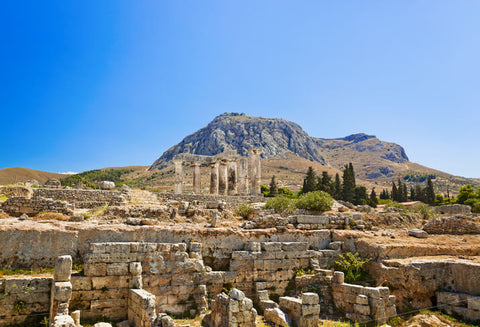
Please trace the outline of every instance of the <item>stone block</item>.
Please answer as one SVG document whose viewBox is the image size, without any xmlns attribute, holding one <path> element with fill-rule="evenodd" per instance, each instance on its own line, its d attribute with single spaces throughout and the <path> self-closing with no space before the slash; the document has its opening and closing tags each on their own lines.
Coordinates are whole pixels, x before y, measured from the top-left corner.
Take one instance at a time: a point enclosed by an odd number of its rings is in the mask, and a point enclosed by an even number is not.
<svg viewBox="0 0 480 327">
<path fill-rule="evenodd" d="M 388 300 L 388 306 L 392 306 L 395 305 L 396 297 L 395 295 L 389 295 Z"/>
<path fill-rule="evenodd" d="M 298 215 L 297 218 L 297 223 L 300 224 L 312 224 L 322 226 L 328 225 L 330 221 L 330 218 L 326 216 L 312 215 Z"/>
<path fill-rule="evenodd" d="M 356 300 L 355 303 L 361 305 L 367 305 L 369 304 L 368 297 L 365 295 L 359 294 L 361 295 L 356 296 Z"/>
<path fill-rule="evenodd" d="M 370 314 L 370 308 L 368 304 L 366 305 L 358 304 L 354 304 L 354 312 L 361 315 L 369 316 Z"/>
<path fill-rule="evenodd" d="M 112 264 L 107 264 L 106 269 L 107 276 L 124 276 L 129 275 L 129 264 L 127 263 L 110 263 Z"/>
<path fill-rule="evenodd" d="M 241 291 L 235 288 L 230 291 L 229 296 L 233 299 L 240 301 L 244 299 L 245 299 L 245 294 Z"/>
<path fill-rule="evenodd" d="M 302 304 L 307 305 L 311 305 L 318 304 L 319 302 L 319 297 L 317 293 L 312 293 L 308 292 L 306 293 L 302 293 L 302 298 L 301 296 L 302 302 Z"/>
<path fill-rule="evenodd" d="M 64 256 L 60 256 L 56 259 L 55 266 L 54 280 L 60 282 L 66 282 L 70 281 L 70 279 L 72 271 L 72 258 L 69 254 Z"/>
<path fill-rule="evenodd" d="M 333 275 L 333 280 L 331 280 L 335 283 L 339 283 L 340 284 L 344 283 L 344 273 L 339 271 L 335 271 Z"/>
<path fill-rule="evenodd" d="M 307 251 L 308 249 L 308 243 L 306 242 L 283 242 L 282 245 L 282 250 L 285 251 Z"/>
<path fill-rule="evenodd" d="M 94 263 L 86 262 L 84 266 L 84 272 L 85 276 L 105 276 L 107 272 L 106 271 L 107 264 L 105 263 Z"/>
<path fill-rule="evenodd" d="M 135 275 L 140 275 L 142 272 L 142 266 L 140 262 L 132 262 L 129 264 L 129 268 L 130 274 Z"/>
<path fill-rule="evenodd" d="M 467 298 L 467 305 L 469 310 L 480 311 L 480 296 L 476 296 L 470 295 Z"/>
<path fill-rule="evenodd" d="M 373 287 L 365 287 L 364 290 L 364 294 L 371 298 L 378 299 L 382 296 L 381 295 L 379 288 Z M 388 291 L 388 288 L 387 289 Z"/>
<path fill-rule="evenodd" d="M 201 252 L 202 250 L 202 244 L 198 242 L 190 242 L 189 247 L 191 252 Z"/>
<path fill-rule="evenodd" d="M 319 304 L 313 305 L 307 305 L 303 304 L 302 307 L 302 316 L 316 315 L 317 317 L 320 313 L 320 306 Z"/>
<path fill-rule="evenodd" d="M 76 291 L 88 291 L 92 289 L 91 280 L 89 277 L 77 276 L 72 276 L 71 279 L 72 289 Z"/>
<path fill-rule="evenodd" d="M 282 249 L 282 243 L 278 242 L 265 242 L 260 244 L 263 251 L 270 252 L 274 252 L 281 251 Z"/>
<path fill-rule="evenodd" d="M 284 312 L 277 308 L 272 308 L 270 309 L 265 309 L 264 316 L 265 320 L 272 323 L 277 326 L 284 327 L 288 327 L 289 325 L 287 321 L 287 318 Z"/>
<path fill-rule="evenodd" d="M 266 290 L 258 290 L 257 292 L 257 296 L 259 300 L 259 301 L 266 300 L 269 298 L 268 291 Z"/>
<path fill-rule="evenodd" d="M 70 299 L 72 294 L 72 284 L 69 282 L 55 282 L 54 285 L 54 299 L 60 302 L 69 302 Z"/>
</svg>

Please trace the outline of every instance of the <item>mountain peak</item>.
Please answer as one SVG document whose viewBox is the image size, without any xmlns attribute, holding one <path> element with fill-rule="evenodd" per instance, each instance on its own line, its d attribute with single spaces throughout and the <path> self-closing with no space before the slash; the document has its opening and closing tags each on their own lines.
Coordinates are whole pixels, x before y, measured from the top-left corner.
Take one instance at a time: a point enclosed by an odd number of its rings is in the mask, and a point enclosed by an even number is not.
<svg viewBox="0 0 480 327">
<path fill-rule="evenodd" d="M 277 157 L 286 153 L 293 153 L 305 159 L 319 162 L 324 165 L 338 166 L 339 155 L 332 152 L 336 149 L 348 149 L 349 156 L 341 156 L 342 160 L 355 161 L 355 157 L 359 155 L 371 155 L 381 161 L 400 163 L 408 160 L 402 147 L 395 144 L 380 141 L 375 136 L 362 133 L 353 134 L 344 138 L 334 139 L 318 139 L 310 136 L 296 123 L 282 119 L 247 116 L 245 113 L 226 113 L 216 116 L 207 126 L 184 138 L 180 143 L 170 148 L 158 159 L 152 165 L 149 170 L 161 169 L 169 165 L 177 154 L 185 153 L 212 156 L 228 150 L 236 150 L 240 155 L 247 156 L 249 150 L 255 148 L 261 149 L 263 158 L 270 158 Z M 329 156 L 328 163 L 325 156 Z"/>
</svg>

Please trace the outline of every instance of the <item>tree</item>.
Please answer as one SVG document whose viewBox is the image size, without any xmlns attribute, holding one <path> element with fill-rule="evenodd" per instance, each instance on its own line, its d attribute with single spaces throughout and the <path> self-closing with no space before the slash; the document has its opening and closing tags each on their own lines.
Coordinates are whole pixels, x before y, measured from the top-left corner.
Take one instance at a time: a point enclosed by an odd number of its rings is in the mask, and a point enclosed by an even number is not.
<svg viewBox="0 0 480 327">
<path fill-rule="evenodd" d="M 378 204 L 378 200 L 376 195 L 375 188 L 372 188 L 369 199 L 368 204 L 373 207 L 376 208 L 377 204 Z"/>
<path fill-rule="evenodd" d="M 363 205 L 367 203 L 368 197 L 366 187 L 362 186 L 356 186 L 354 190 L 355 190 L 355 195 L 354 202 L 352 202 L 356 205 Z"/>
<path fill-rule="evenodd" d="M 332 179 L 330 175 L 329 175 L 327 171 L 322 171 L 322 175 L 323 176 L 319 177 L 318 184 L 318 190 L 326 192 L 332 195 Z"/>
<path fill-rule="evenodd" d="M 430 205 L 434 205 L 435 203 L 435 195 L 433 183 L 430 177 L 428 177 L 427 182 L 427 186 L 425 190 L 425 202 Z"/>
<path fill-rule="evenodd" d="M 343 200 L 346 201 L 353 203 L 355 200 L 355 187 L 356 185 L 355 180 L 355 176 L 352 163 L 347 164 L 349 165 L 345 165 L 343 172 L 343 184 L 342 188 L 343 194 Z"/>
<path fill-rule="evenodd" d="M 402 187 L 402 202 L 407 202 L 408 200 L 408 195 L 407 186 L 405 182 Z"/>
<path fill-rule="evenodd" d="M 459 189 L 459 193 L 457 196 L 457 200 L 456 202 L 460 204 L 464 204 L 468 199 L 471 199 L 476 198 L 475 190 L 471 184 L 466 184 L 468 185 L 463 186 Z"/>
<path fill-rule="evenodd" d="M 415 200 L 423 202 L 425 202 L 425 191 L 419 184 L 415 185 Z"/>
<path fill-rule="evenodd" d="M 416 199 L 415 190 L 412 185 L 410 188 L 410 199 L 411 201 L 415 201 Z"/>
<path fill-rule="evenodd" d="M 276 196 L 278 193 L 278 186 L 275 177 L 275 175 L 273 175 L 270 184 L 270 196 Z"/>
<path fill-rule="evenodd" d="M 392 182 L 392 192 L 391 190 L 392 199 L 393 201 L 397 201 L 398 203 L 399 199 L 398 190 L 396 185 L 395 182 Z"/>
<path fill-rule="evenodd" d="M 307 171 L 306 176 L 304 180 L 303 187 L 303 192 L 304 194 L 310 192 L 312 192 L 316 190 L 317 182 L 317 180 L 315 172 L 311 166 L 310 166 Z"/>
<path fill-rule="evenodd" d="M 379 197 L 381 199 L 385 200 L 390 199 L 390 197 L 389 192 L 385 189 L 383 189 Z"/>
<path fill-rule="evenodd" d="M 342 198 L 342 184 L 338 173 L 336 173 L 335 178 L 335 180 L 333 186 L 334 191 L 333 192 L 333 197 L 338 200 Z"/>
</svg>

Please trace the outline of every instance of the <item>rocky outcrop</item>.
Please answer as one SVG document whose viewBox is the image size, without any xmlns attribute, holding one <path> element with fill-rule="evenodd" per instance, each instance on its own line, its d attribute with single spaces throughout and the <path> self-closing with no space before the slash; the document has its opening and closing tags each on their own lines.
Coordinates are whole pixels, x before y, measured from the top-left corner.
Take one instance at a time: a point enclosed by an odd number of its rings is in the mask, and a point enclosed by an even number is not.
<svg viewBox="0 0 480 327">
<path fill-rule="evenodd" d="M 178 144 L 172 147 L 153 163 L 149 170 L 161 169 L 169 165 L 177 154 L 186 153 L 212 156 L 228 150 L 235 150 L 241 155 L 246 156 L 249 150 L 255 148 L 262 149 L 262 158 L 270 158 L 279 156 L 290 152 L 307 159 L 327 164 L 327 160 L 324 151 L 340 148 L 350 150 L 352 160 L 356 154 L 362 153 L 374 156 L 381 162 L 392 163 L 403 163 L 409 160 L 403 148 L 393 143 L 389 143 L 378 140 L 375 136 L 363 134 L 356 134 L 336 139 L 322 139 L 311 137 L 298 124 L 282 119 L 274 119 L 259 117 L 252 117 L 237 113 L 225 113 L 218 116 L 205 127 L 186 137 Z"/>
</svg>

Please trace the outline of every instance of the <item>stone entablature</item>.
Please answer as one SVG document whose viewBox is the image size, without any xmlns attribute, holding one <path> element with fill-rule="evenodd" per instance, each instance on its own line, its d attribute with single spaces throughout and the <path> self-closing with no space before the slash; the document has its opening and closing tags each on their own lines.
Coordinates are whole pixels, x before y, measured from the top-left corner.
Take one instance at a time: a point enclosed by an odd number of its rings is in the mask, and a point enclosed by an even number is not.
<svg viewBox="0 0 480 327">
<path fill-rule="evenodd" d="M 175 168 L 175 194 L 182 194 L 183 174 L 183 166 L 186 162 L 194 167 L 193 174 L 193 190 L 195 194 L 200 194 L 201 186 L 201 180 L 200 169 L 201 165 L 208 165 L 210 168 L 210 194 L 231 195 L 256 195 L 260 194 L 261 166 L 261 160 L 260 158 L 261 150 L 257 149 L 253 149 L 249 151 L 250 157 L 245 157 L 239 156 L 235 150 L 230 150 L 214 156 L 207 156 L 188 154 L 178 154 L 173 160 Z"/>
</svg>

